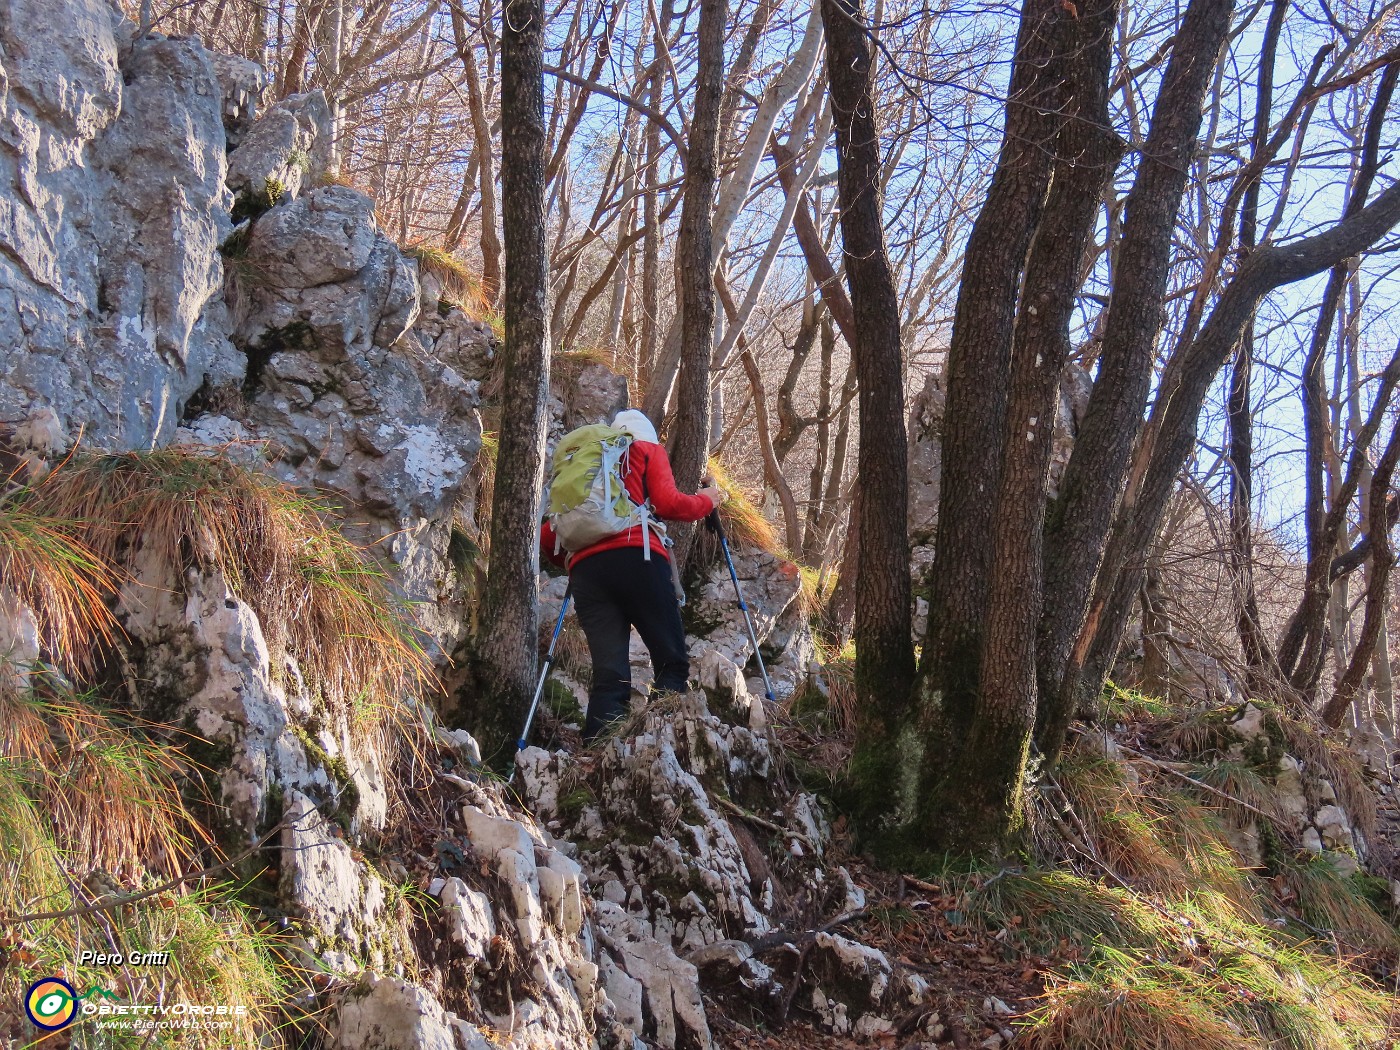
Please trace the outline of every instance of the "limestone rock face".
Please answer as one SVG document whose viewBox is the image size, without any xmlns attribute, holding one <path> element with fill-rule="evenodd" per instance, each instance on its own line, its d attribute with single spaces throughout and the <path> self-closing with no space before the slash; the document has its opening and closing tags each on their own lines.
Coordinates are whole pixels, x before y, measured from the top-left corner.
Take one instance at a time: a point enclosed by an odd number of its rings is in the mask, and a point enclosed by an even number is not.
<svg viewBox="0 0 1400 1050">
<path fill-rule="evenodd" d="M 916 584 L 925 577 L 933 561 L 933 547 L 936 534 L 942 460 L 941 443 L 946 400 L 943 375 L 930 374 L 911 402 L 908 427 L 909 449 L 909 485 L 908 522 L 911 558 Z M 1090 375 L 1078 365 L 1069 362 L 1062 372 L 1055 412 L 1051 457 L 1047 482 L 1047 496 L 1053 500 L 1073 449 L 1074 438 L 1088 405 L 1092 382 Z M 927 611 L 921 608 L 918 612 L 922 617 Z"/>
<path fill-rule="evenodd" d="M 374 224 L 374 202 L 356 190 L 336 185 L 317 187 L 255 219 L 243 254 L 236 260 L 239 294 L 234 341 L 257 354 L 273 355 L 285 349 L 309 346 L 341 354 L 364 353 L 371 345 L 393 346 L 415 320 L 419 310 L 418 270 Z"/>
<path fill-rule="evenodd" d="M 396 582 L 406 598 L 419 603 L 424 625 L 436 643 L 435 658 L 451 650 L 459 638 L 463 619 L 453 602 L 456 581 L 448 556 L 454 518 L 469 513 L 469 477 L 481 443 L 479 386 L 493 356 L 491 331 L 459 313 L 427 318 L 421 331 L 413 327 L 420 317 L 417 267 L 375 225 L 373 201 L 358 192 L 338 185 L 316 186 L 296 195 L 289 182 L 285 199 L 252 221 L 239 255 L 232 263 L 236 308 L 232 339 L 248 352 L 250 367 L 235 391 L 212 392 L 227 407 L 189 422 L 190 435 L 206 442 L 225 435 L 266 442 L 272 468 L 292 483 L 330 493 L 358 525 L 356 539 L 386 553 L 397 566 Z M 277 142 L 300 141 L 287 129 L 318 121 L 315 96 L 301 97 L 261 118 L 232 158 L 245 180 L 283 154 L 259 135 L 268 120 L 288 133 Z M 240 167 L 240 155 L 255 150 L 256 160 Z M 307 133 L 307 142 L 319 142 L 324 130 Z"/>
<path fill-rule="evenodd" d="M 224 754 L 218 769 L 222 805 L 227 808 L 231 827 L 251 841 L 272 823 L 268 792 L 294 790 L 347 814 L 353 828 L 382 826 L 386 809 L 384 784 L 373 753 L 352 744 L 349 725 L 323 725 L 314 736 L 301 726 L 312 719 L 312 702 L 290 657 L 277 669 L 256 613 L 217 575 L 202 576 L 192 571 L 182 581 L 169 581 L 157 572 L 139 574 L 125 590 L 122 601 L 125 629 L 145 653 L 140 669 L 152 704 L 165 709 L 151 712 L 190 729 L 200 739 Z M 348 783 L 326 764 L 338 758 L 344 761 Z M 354 807 L 341 802 L 342 797 L 355 798 Z"/>
<path fill-rule="evenodd" d="M 331 144 L 331 113 L 323 92 L 316 91 L 292 96 L 275 103 L 261 118 L 229 136 L 229 145 L 238 147 L 229 160 L 228 185 L 233 192 L 257 195 L 296 196 L 327 169 Z M 247 76 L 234 82 L 235 91 L 243 91 Z"/>
<path fill-rule="evenodd" d="M 390 978 L 370 978 L 364 994 L 349 996 L 341 1008 L 335 1046 L 344 1050 L 459 1050 L 457 1027 L 462 1022 L 447 1013 L 427 990 L 404 981 Z M 482 1045 L 490 1045 L 478 1034 Z"/>
<path fill-rule="evenodd" d="M 20 350 L 0 360 L 0 416 L 14 417 L 38 403 L 52 408 L 70 434 L 82 428 L 86 442 L 103 447 L 138 448 L 168 442 L 187 400 L 208 374 L 224 378 L 242 372 L 241 358 L 222 335 L 221 264 L 215 248 L 228 229 L 223 87 L 207 51 L 191 40 L 130 40 L 131 27 L 101 0 L 22 0 L 10 5 L 0 30 L 5 86 L 0 91 L 0 245 L 0 343 Z"/>
<path fill-rule="evenodd" d="M 749 550 L 731 543 L 735 572 L 778 698 L 791 694 L 810 656 L 810 639 L 797 601 L 802 582 L 796 565 L 761 550 Z M 741 668 L 750 663 L 754 651 L 726 564 L 721 560 L 706 571 L 697 587 L 692 588 L 688 606 L 683 610 L 692 660 L 701 659 L 706 652 L 717 652 Z M 762 682 L 755 677 L 749 686 L 762 697 Z"/>
<path fill-rule="evenodd" d="M 941 469 L 941 435 L 946 397 L 941 385 L 941 377 L 930 374 L 911 404 L 909 426 L 909 463 L 910 493 L 908 510 L 910 543 L 913 548 L 932 547 L 936 529 Z"/>
<path fill-rule="evenodd" d="M 257 103 L 267 84 L 267 78 L 262 68 L 255 63 L 234 55 L 212 52 L 209 58 L 221 85 L 223 97 L 223 121 L 228 148 L 236 148 L 246 135 L 257 115 Z"/>
</svg>

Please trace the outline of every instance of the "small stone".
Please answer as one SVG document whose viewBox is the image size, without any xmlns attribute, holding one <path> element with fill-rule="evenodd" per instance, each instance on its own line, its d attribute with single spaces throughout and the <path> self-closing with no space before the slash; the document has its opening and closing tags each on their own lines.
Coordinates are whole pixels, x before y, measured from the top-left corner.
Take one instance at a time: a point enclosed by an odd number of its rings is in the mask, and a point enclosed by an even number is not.
<svg viewBox="0 0 1400 1050">
<path fill-rule="evenodd" d="M 1239 718 L 1231 726 L 1241 739 L 1248 741 L 1267 734 L 1267 729 L 1263 710 L 1251 702 L 1246 702 Z"/>
<path fill-rule="evenodd" d="M 1349 877 L 1360 870 L 1360 864 L 1356 857 L 1350 852 L 1326 850 L 1323 855 L 1341 877 Z"/>
</svg>

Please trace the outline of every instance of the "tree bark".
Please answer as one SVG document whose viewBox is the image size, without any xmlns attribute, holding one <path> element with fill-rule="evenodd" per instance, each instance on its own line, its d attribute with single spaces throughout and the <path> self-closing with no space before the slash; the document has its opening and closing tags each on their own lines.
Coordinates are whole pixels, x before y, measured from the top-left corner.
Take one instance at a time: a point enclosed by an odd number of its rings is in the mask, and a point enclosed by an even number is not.
<svg viewBox="0 0 1400 1050">
<path fill-rule="evenodd" d="M 532 692 L 537 661 L 538 618 L 536 589 L 540 500 L 543 473 L 549 375 L 545 192 L 545 138 L 542 67 L 545 18 L 543 0 L 509 0 L 504 7 L 502 38 L 502 106 L 508 117 L 502 124 L 502 173 L 505 256 L 503 379 L 500 436 L 492 510 L 488 572 L 482 603 L 482 630 L 477 643 L 479 705 L 475 729 L 485 754 L 500 756 L 522 725 Z"/>
<path fill-rule="evenodd" d="M 898 300 L 883 235 L 881 160 L 873 93 L 873 51 L 858 5 L 850 0 L 822 0 L 829 84 L 836 131 L 842 242 L 856 337 L 850 345 L 859 385 L 858 489 L 853 513 L 860 522 L 859 574 L 856 579 L 853 635 L 856 647 L 855 683 L 858 705 L 853 777 L 875 792 L 887 793 L 891 785 L 885 777 L 895 757 L 894 736 L 900 731 L 914 677 L 907 516 L 907 447 Z"/>
<path fill-rule="evenodd" d="M 1171 624 L 1165 608 L 1165 598 L 1161 588 L 1160 567 L 1155 558 L 1149 560 L 1139 595 L 1141 607 L 1143 647 L 1144 651 L 1141 690 L 1144 694 L 1170 700 L 1170 688 L 1168 647 Z"/>
<path fill-rule="evenodd" d="M 1027 254 L 1041 216 L 1053 169 L 1053 145 L 1063 123 L 1064 92 L 1057 73 L 1056 26 L 1071 17 L 1056 0 L 1023 0 L 1000 152 L 987 196 L 969 237 L 949 348 L 936 547 L 938 564 L 929 593 L 928 631 L 924 641 L 922 694 L 938 698 L 936 709 L 925 712 L 926 734 L 934 755 L 962 747 L 976 714 L 991 569 L 990 537 L 997 510 L 1017 299 Z M 925 787 L 925 796 L 942 793 Z"/>
<path fill-rule="evenodd" d="M 473 43 L 468 35 L 465 17 L 460 7 L 454 4 L 450 7 L 454 37 L 467 86 L 469 112 L 472 124 L 479 175 L 477 180 L 481 204 L 480 227 L 480 248 L 482 255 L 482 295 L 494 306 L 501 292 L 501 243 L 497 231 L 497 205 L 491 125 L 486 113 L 483 83 L 477 65 Z"/>
<path fill-rule="evenodd" d="M 765 385 L 757 363 L 748 347 L 747 341 L 741 334 L 739 338 L 740 359 L 750 386 L 755 413 L 755 431 L 764 467 L 765 480 L 778 496 L 783 515 L 785 540 L 789 555 L 795 557 L 799 556 L 801 540 L 800 520 L 795 498 L 778 462 L 773 446 Z M 722 273 L 717 273 L 715 277 L 716 289 L 731 325 L 737 324 L 738 310 Z"/>
<path fill-rule="evenodd" d="M 712 239 L 713 208 L 717 177 L 717 141 L 724 66 L 724 33 L 727 10 L 727 0 L 701 0 L 697 44 L 699 56 L 690 134 L 687 146 L 687 170 L 677 251 L 681 300 L 681 348 L 675 425 L 670 438 L 670 452 L 675 479 L 682 491 L 695 491 L 705 473 L 708 460 L 711 396 L 711 367 L 715 321 L 714 258 Z M 675 527 L 672 532 L 676 562 L 683 567 L 694 527 Z"/>
<path fill-rule="evenodd" d="M 1046 70 L 1064 96 L 1059 108 L 1063 123 L 1050 152 L 1054 165 L 1050 189 L 1027 259 L 1014 328 L 999 491 L 987 543 L 989 579 L 975 709 L 968 729 L 944 762 L 927 764 L 931 789 L 922 793 L 933 838 L 957 850 L 992 846 L 1020 830 L 1025 822 L 1025 771 L 1036 714 L 1036 633 L 1041 603 L 1041 549 L 1046 491 L 1061 372 L 1070 352 L 1070 327 L 1084 254 L 1092 239 L 1095 216 L 1123 148 L 1110 124 L 1107 102 L 1117 0 L 1086 0 L 1076 18 L 1061 18 L 1047 30 L 1052 36 Z M 953 719 L 962 715 L 955 677 L 945 679 L 945 712 L 951 695 Z M 927 755 L 944 739 L 945 728 L 926 742 Z M 939 573 L 946 571 L 943 548 L 938 553 Z"/>
<path fill-rule="evenodd" d="M 1039 632 L 1040 747 L 1049 755 L 1057 752 L 1077 701 L 1066 672 L 1077 654 L 1071 652 L 1084 624 L 1089 600 L 1150 391 L 1154 343 L 1164 321 L 1164 300 L 1173 232 L 1202 118 L 1204 97 L 1230 26 L 1235 0 L 1191 0 L 1181 23 L 1154 108 L 1139 172 L 1126 201 L 1124 231 L 1118 251 L 1098 376 L 1056 499 L 1047 513 L 1044 576 L 1044 604 Z"/>
<path fill-rule="evenodd" d="M 856 339 L 856 324 L 851 303 L 827 254 L 804 192 L 798 198 L 797 208 L 793 218 L 793 229 L 813 280 L 820 291 L 822 299 L 848 346 L 854 346 Z M 776 167 L 780 183 L 786 195 L 791 192 L 797 173 L 794 152 L 774 139 L 769 145 Z"/>
</svg>

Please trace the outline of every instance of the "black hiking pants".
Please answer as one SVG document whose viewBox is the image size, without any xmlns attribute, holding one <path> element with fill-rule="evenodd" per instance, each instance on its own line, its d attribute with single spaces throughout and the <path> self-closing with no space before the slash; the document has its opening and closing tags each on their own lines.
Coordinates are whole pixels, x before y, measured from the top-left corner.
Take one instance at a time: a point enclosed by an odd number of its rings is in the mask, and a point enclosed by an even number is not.
<svg viewBox="0 0 1400 1050">
<path fill-rule="evenodd" d="M 586 741 L 594 738 L 611 723 L 628 715 L 631 686 L 629 644 L 631 627 L 635 627 L 650 653 L 654 674 L 653 691 L 685 691 L 690 671 L 684 631 L 673 587 L 670 561 L 653 551 L 650 561 L 644 560 L 641 547 L 606 550 L 582 559 L 569 574 L 577 619 L 587 639 L 592 663 L 592 682 L 583 734 Z"/>
</svg>

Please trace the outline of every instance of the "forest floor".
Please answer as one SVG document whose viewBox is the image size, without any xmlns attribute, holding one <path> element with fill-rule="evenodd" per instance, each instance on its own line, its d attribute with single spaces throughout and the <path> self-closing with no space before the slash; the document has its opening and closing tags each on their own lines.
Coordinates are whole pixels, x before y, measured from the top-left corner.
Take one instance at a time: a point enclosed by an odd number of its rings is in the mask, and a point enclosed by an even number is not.
<svg viewBox="0 0 1400 1050">
<path fill-rule="evenodd" d="M 845 925 L 845 932 L 861 942 L 877 948 L 901 966 L 925 976 L 934 990 L 935 1002 L 898 1019 L 897 1031 L 873 1041 L 829 1035 L 796 1017 L 781 1027 L 710 1003 L 710 1017 L 718 1046 L 734 1050 L 844 1050 L 856 1047 L 952 1046 L 961 1050 L 1008 1042 L 1017 1020 L 1032 1010 L 1044 990 L 1044 974 L 1073 961 L 1077 951 L 1068 945 L 1055 958 L 1032 954 L 1002 933 L 992 933 L 963 921 L 959 908 L 959 894 L 932 883 L 910 879 L 872 867 L 861 858 L 842 854 L 839 846 L 827 854 L 830 863 L 844 865 L 868 899 L 863 916 Z"/>
</svg>

